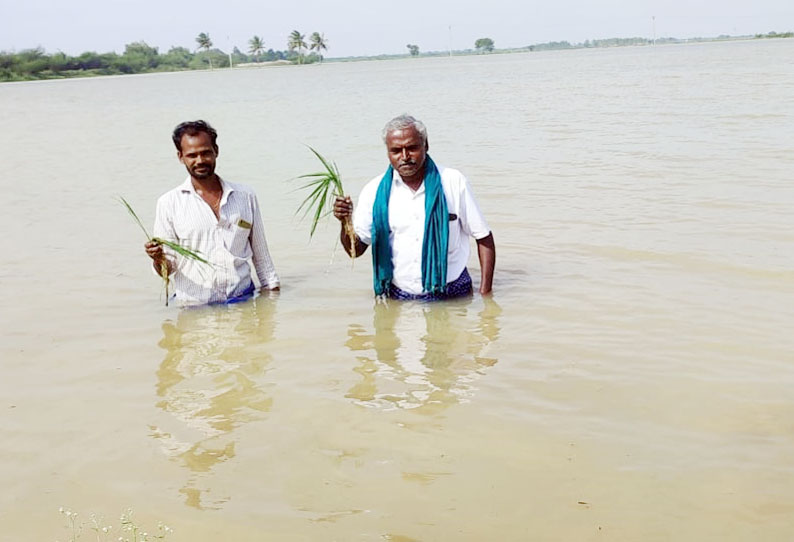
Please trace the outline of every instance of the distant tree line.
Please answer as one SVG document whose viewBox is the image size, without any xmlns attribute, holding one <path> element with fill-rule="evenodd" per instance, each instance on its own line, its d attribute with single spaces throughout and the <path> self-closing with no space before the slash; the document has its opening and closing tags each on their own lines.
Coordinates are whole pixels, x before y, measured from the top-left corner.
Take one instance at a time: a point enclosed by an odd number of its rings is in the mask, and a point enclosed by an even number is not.
<svg viewBox="0 0 794 542">
<path fill-rule="evenodd" d="M 215 48 L 209 35 L 203 32 L 196 37 L 198 51 L 192 51 L 184 47 L 172 47 L 163 55 L 157 48 L 140 41 L 127 44 L 123 54 L 86 52 L 78 56 L 70 56 L 60 52 L 48 54 L 41 47 L 14 52 L 0 51 L 0 82 L 87 76 L 161 72 L 229 67 L 230 60 L 234 65 L 250 63 L 285 61 L 301 64 L 323 62 L 323 52 L 328 49 L 328 41 L 323 34 L 316 32 L 312 33 L 307 44 L 304 34 L 295 29 L 288 37 L 286 50 L 266 49 L 262 37 L 254 36 L 248 42 L 248 55 L 235 47 L 230 54 Z M 736 39 L 732 36 L 722 35 L 716 38 L 661 38 L 654 40 L 642 37 L 598 39 L 572 44 L 567 41 L 556 41 L 536 44 L 516 49 L 500 50 L 500 52 L 530 51 L 646 45 Z M 479 53 L 495 51 L 492 38 L 481 38 L 475 41 L 475 50 Z M 770 32 L 743 38 L 794 38 L 794 32 Z M 375 59 L 398 58 L 405 55 L 378 55 L 362 57 L 349 57 L 350 60 L 366 58 Z M 407 44 L 409 56 L 420 56 L 419 45 Z M 451 54 L 447 52 L 430 51 L 421 56 L 438 56 Z M 470 54 L 473 50 L 455 51 L 456 54 Z"/>
<path fill-rule="evenodd" d="M 567 41 L 557 41 L 540 43 L 524 47 L 523 50 L 536 51 L 570 49 L 612 47 L 672 44 L 691 42 L 704 42 L 726 40 L 733 40 L 739 38 L 747 39 L 751 36 L 739 36 L 721 35 L 715 38 L 704 38 L 698 37 L 685 39 L 670 37 L 662 37 L 655 40 L 642 37 L 598 39 L 588 40 L 581 43 L 571 43 Z M 771 32 L 767 34 L 758 34 L 753 37 L 758 38 L 787 38 L 794 37 L 794 33 L 790 32 L 782 33 Z"/>
<path fill-rule="evenodd" d="M 766 34 L 755 34 L 755 38 L 759 39 L 766 38 L 790 38 L 794 37 L 794 32 L 790 32 L 778 33 L 773 31 Z"/>
<path fill-rule="evenodd" d="M 633 37 L 631 38 L 615 38 L 587 40 L 581 43 L 573 44 L 567 41 L 555 41 L 535 44 L 524 48 L 532 51 L 555 50 L 567 49 L 582 48 L 616 47 L 627 46 L 648 45 L 653 43 L 653 40 L 640 37 Z M 656 40 L 658 43 L 663 40 Z"/>
<path fill-rule="evenodd" d="M 490 53 L 495 51 L 504 53 L 528 51 L 537 51 L 630 46 L 644 46 L 656 44 L 672 44 L 690 42 L 700 42 L 741 39 L 747 39 L 753 36 L 737 36 L 721 35 L 715 38 L 693 38 L 683 39 L 671 37 L 658 38 L 654 40 L 642 37 L 595 39 L 577 43 L 571 43 L 567 41 L 551 41 L 517 48 L 496 50 L 494 40 L 486 37 L 475 40 L 473 49 L 449 51 L 438 51 L 420 52 L 419 46 L 414 44 L 406 45 L 410 56 L 421 56 L 425 57 L 446 56 L 450 54 L 463 55 L 475 53 Z M 794 38 L 794 32 L 778 33 L 774 31 L 767 34 L 756 34 L 754 38 Z M 368 57 L 354 57 L 350 59 L 361 59 L 365 58 L 380 59 L 399 58 L 405 55 L 380 55 Z"/>
<path fill-rule="evenodd" d="M 184 47 L 173 47 L 162 55 L 157 47 L 153 47 L 142 41 L 126 44 L 123 54 L 86 52 L 78 56 L 70 56 L 60 52 L 48 54 L 41 47 L 14 52 L 0 51 L 0 82 L 89 76 L 96 75 L 110 75 L 220 68 L 229 67 L 231 61 L 235 65 L 250 63 L 277 61 L 281 60 L 303 64 L 323 61 L 322 52 L 328 49 L 328 41 L 323 34 L 315 32 L 310 36 L 310 45 L 307 45 L 299 33 L 301 45 L 292 41 L 296 30 L 290 37 L 287 50 L 266 49 L 261 37 L 255 36 L 249 41 L 249 54 L 244 53 L 235 46 L 230 54 L 214 47 L 210 36 L 203 32 L 196 37 L 198 51 L 192 51 Z M 305 48 L 312 49 L 310 54 L 304 55 Z"/>
<path fill-rule="evenodd" d="M 108 75 L 205 69 L 210 68 L 210 63 L 215 67 L 229 67 L 229 54 L 217 49 L 212 49 L 199 53 L 195 53 L 183 47 L 172 47 L 166 54 L 160 54 L 158 48 L 150 46 L 143 42 L 135 42 L 127 45 L 123 54 L 86 52 L 78 56 L 70 56 L 63 53 L 46 54 L 42 48 L 24 50 L 17 53 L 0 52 L 0 81 L 15 81 L 101 75 Z M 235 47 L 231 55 L 234 64 L 253 62 L 254 58 L 243 53 Z M 260 56 L 260 60 L 278 60 L 287 58 L 287 52 L 270 50 Z"/>
</svg>

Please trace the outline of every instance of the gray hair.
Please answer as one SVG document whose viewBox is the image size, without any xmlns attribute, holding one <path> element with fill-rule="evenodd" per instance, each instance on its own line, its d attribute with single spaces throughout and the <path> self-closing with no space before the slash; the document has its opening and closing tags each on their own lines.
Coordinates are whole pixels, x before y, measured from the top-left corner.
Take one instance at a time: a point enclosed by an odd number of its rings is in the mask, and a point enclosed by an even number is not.
<svg viewBox="0 0 794 542">
<path fill-rule="evenodd" d="M 382 138 L 385 144 L 386 142 L 388 134 L 396 130 L 403 130 L 411 127 L 415 128 L 422 138 L 423 143 L 427 143 L 427 130 L 425 126 L 422 122 L 407 114 L 403 114 L 394 118 L 387 123 L 383 129 L 382 134 Z"/>
</svg>

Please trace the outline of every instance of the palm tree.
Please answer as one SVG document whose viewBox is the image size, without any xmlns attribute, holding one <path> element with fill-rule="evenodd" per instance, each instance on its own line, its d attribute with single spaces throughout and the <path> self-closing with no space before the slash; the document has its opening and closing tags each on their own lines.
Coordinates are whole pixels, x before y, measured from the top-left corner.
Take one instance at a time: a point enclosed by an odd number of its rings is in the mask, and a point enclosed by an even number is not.
<svg viewBox="0 0 794 542">
<path fill-rule="evenodd" d="M 324 38 L 324 34 L 321 34 L 315 31 L 310 38 L 311 43 L 310 50 L 316 50 L 320 58 L 321 64 L 323 59 L 322 51 L 328 49 L 327 45 L 328 41 Z"/>
<path fill-rule="evenodd" d="M 264 43 L 261 37 L 254 35 L 249 42 L 249 53 L 255 56 L 258 63 L 259 57 L 264 51 Z"/>
<path fill-rule="evenodd" d="M 212 69 L 212 65 L 211 56 L 209 56 L 209 52 L 213 45 L 209 35 L 203 31 L 197 36 L 196 41 L 201 49 L 205 49 L 209 61 L 210 69 Z"/>
<path fill-rule="evenodd" d="M 301 51 L 307 47 L 305 40 L 305 35 L 300 34 L 299 30 L 295 30 L 290 33 L 288 43 L 288 47 L 290 51 L 298 50 L 298 57 L 299 63 L 302 63 L 303 55 Z"/>
</svg>

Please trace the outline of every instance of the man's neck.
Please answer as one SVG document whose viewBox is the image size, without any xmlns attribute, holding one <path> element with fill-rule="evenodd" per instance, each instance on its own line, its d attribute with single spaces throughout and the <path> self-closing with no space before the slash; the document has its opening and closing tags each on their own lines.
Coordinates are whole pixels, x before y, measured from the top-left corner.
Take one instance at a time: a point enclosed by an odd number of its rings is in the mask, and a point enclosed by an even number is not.
<svg viewBox="0 0 794 542">
<path fill-rule="evenodd" d="M 197 192 L 214 193 L 223 190 L 218 175 L 214 175 L 210 178 L 202 179 L 197 179 L 191 176 L 191 181 L 194 188 Z"/>
<path fill-rule="evenodd" d="M 422 170 L 417 174 L 407 178 L 401 178 L 404 183 L 413 191 L 416 192 L 421 186 L 424 180 L 425 172 L 425 167 L 423 166 Z"/>
</svg>

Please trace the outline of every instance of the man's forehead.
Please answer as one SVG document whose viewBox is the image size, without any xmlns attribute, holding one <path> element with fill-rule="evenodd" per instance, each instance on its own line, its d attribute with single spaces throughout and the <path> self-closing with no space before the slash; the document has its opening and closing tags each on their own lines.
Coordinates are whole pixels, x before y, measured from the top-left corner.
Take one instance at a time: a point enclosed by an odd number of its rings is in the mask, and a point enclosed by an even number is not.
<svg viewBox="0 0 794 542">
<path fill-rule="evenodd" d="M 211 138 L 206 132 L 199 132 L 191 134 L 187 133 L 183 134 L 179 145 L 184 149 L 185 147 L 198 148 L 202 148 L 207 147 L 214 148 Z"/>
<path fill-rule="evenodd" d="M 404 145 L 414 143 L 414 140 L 422 141 L 421 135 L 415 127 L 410 127 L 406 128 L 402 128 L 393 130 L 388 133 L 386 138 L 388 145 Z"/>
</svg>

